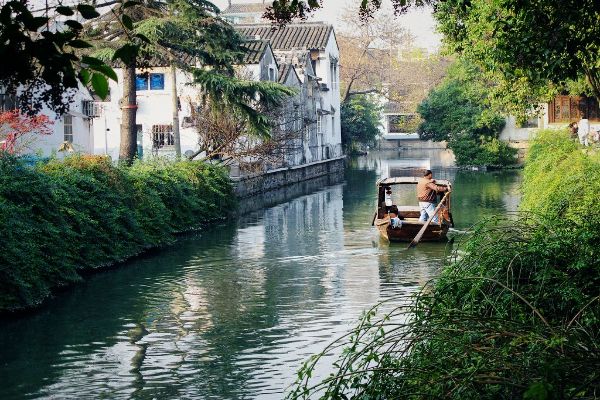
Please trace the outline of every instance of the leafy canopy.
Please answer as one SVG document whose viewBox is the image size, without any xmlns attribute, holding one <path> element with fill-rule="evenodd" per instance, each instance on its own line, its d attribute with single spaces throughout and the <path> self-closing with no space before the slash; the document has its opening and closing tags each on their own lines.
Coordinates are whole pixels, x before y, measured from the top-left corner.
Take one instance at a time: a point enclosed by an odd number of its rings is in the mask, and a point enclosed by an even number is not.
<svg viewBox="0 0 600 400">
<path fill-rule="evenodd" d="M 440 86 L 430 92 L 428 96 L 418 107 L 417 111 L 424 120 L 418 129 L 421 140 L 448 141 L 448 146 L 453 150 L 458 165 L 504 165 L 513 163 L 515 151 L 499 140 L 498 136 L 504 125 L 504 118 L 490 104 L 489 87 L 493 84 L 482 78 L 480 68 L 472 64 L 463 61 L 459 61 L 449 69 L 449 73 Z"/>
<path fill-rule="evenodd" d="M 346 150 L 351 152 L 357 150 L 358 148 L 374 144 L 379 134 L 381 106 L 370 96 L 366 95 L 357 95 L 352 97 L 341 106 L 341 133 L 342 143 Z"/>
<path fill-rule="evenodd" d="M 81 77 L 78 72 L 84 71 L 89 78 L 84 83 L 90 83 L 93 87 L 107 85 L 107 78 L 116 79 L 113 71 L 103 63 L 93 59 L 79 56 L 78 50 L 90 47 L 89 43 L 81 39 L 83 26 L 78 20 L 90 20 L 100 15 L 92 5 L 81 4 L 71 7 L 59 6 L 52 9 L 65 19 L 61 21 L 33 12 L 26 1 L 13 0 L 4 3 L 0 8 L 0 59 L 9 61 L 0 63 L 0 85 L 5 93 L 18 94 L 20 109 L 30 114 L 36 114 L 45 106 L 59 113 L 66 112 L 77 89 Z"/>
<path fill-rule="evenodd" d="M 484 71 L 496 74 L 507 89 L 503 93 L 505 99 L 510 99 L 510 90 L 528 87 L 542 94 L 545 87 L 562 90 L 569 81 L 576 81 L 584 77 L 596 97 L 600 97 L 600 43 L 597 39 L 600 35 L 600 2 L 593 0 L 524 0 L 446 0 L 437 2 L 434 14 L 438 22 L 438 26 L 448 48 L 482 67 Z M 523 96 L 512 96 L 518 99 Z"/>
</svg>

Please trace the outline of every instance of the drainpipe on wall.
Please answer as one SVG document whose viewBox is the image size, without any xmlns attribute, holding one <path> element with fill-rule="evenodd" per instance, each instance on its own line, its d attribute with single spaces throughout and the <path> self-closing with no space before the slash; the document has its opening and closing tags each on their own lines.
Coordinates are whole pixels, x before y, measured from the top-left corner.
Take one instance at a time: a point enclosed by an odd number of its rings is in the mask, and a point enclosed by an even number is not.
<svg viewBox="0 0 600 400">
<path fill-rule="evenodd" d="M 173 127 L 174 143 L 176 159 L 181 159 L 181 144 L 180 140 L 179 119 L 179 103 L 177 94 L 177 90 L 176 67 L 172 62 L 171 66 L 172 86 L 172 96 L 173 118 Z"/>
</svg>

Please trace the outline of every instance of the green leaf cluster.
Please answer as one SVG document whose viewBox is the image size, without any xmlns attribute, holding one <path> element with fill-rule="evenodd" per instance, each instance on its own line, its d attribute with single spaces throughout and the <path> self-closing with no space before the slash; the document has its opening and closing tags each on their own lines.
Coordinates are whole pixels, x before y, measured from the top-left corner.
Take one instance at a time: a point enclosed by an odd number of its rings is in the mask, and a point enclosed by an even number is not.
<svg viewBox="0 0 600 400">
<path fill-rule="evenodd" d="M 534 105 L 555 90 L 564 90 L 570 81 L 580 81 L 585 78 L 588 88 L 597 98 L 600 94 L 600 45 L 597 39 L 600 34 L 600 3 L 595 0 L 491 0 L 446 0 L 437 2 L 434 13 L 448 49 L 477 64 L 488 74 L 494 74 L 500 84 L 494 89 L 495 95 L 506 106 L 526 112 L 529 106 Z"/>
<path fill-rule="evenodd" d="M 80 81 L 91 84 L 98 93 L 102 93 L 102 87 L 108 86 L 107 79 L 117 79 L 113 70 L 102 62 L 87 66 L 85 61 L 80 57 L 80 50 L 91 47 L 90 43 L 82 39 L 83 26 L 77 19 L 89 20 L 100 16 L 93 5 L 79 4 L 73 7 L 59 6 L 54 9 L 59 15 L 76 18 L 61 20 L 54 20 L 47 16 L 40 16 L 29 9 L 26 2 L 12 0 L 3 3 L 0 8 L 0 58 L 11 61 L 0 64 L 0 85 L 5 93 L 18 94 L 21 110 L 35 115 L 46 106 L 60 114 L 67 111 Z M 91 69 L 94 75 L 84 81 L 79 71 L 87 71 L 88 75 Z"/>
<path fill-rule="evenodd" d="M 341 105 L 341 136 L 342 144 L 347 154 L 363 150 L 365 146 L 369 146 L 374 145 L 380 132 L 381 123 L 380 118 L 382 107 L 372 96 L 364 95 L 355 95 Z"/>
<path fill-rule="evenodd" d="M 499 166 L 513 164 L 516 151 L 497 138 L 505 124 L 504 117 L 492 107 L 489 91 L 492 84 L 482 77 L 481 69 L 470 63 L 459 60 L 450 68 L 447 76 L 439 86 L 431 91 L 426 99 L 418 106 L 417 110 L 423 120 L 419 128 L 419 135 L 422 140 L 447 141 L 448 147 L 454 151 L 457 165 L 495 165 Z"/>
<path fill-rule="evenodd" d="M 188 161 L 177 162 L 163 161 L 136 162 L 130 167 L 115 167 L 105 157 L 76 155 L 62 161 L 56 160 L 30 167 L 23 160 L 3 154 L 0 158 L 0 274 L 0 312 L 35 306 L 48 297 L 52 290 L 79 280 L 82 272 L 117 263 L 151 248 L 172 243 L 177 233 L 197 229 L 209 221 L 223 218 L 231 213 L 235 203 L 228 175 L 222 168 L 208 164 Z"/>
</svg>

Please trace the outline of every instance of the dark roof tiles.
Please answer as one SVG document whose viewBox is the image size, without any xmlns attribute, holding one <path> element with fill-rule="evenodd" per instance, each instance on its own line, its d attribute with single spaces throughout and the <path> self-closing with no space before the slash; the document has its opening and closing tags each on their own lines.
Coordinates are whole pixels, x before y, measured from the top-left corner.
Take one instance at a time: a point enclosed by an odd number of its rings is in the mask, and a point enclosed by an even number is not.
<svg viewBox="0 0 600 400">
<path fill-rule="evenodd" d="M 248 51 L 244 54 L 243 63 L 246 64 L 258 64 L 267 48 L 269 46 L 269 42 L 265 40 L 248 40 L 244 42 L 244 46 Z"/>
<path fill-rule="evenodd" d="M 290 24 L 278 28 L 268 24 L 237 25 L 235 27 L 242 36 L 253 39 L 269 40 L 273 49 L 277 50 L 306 49 L 316 49 L 323 50 L 326 46 L 333 30 L 333 26 L 322 23 L 301 23 L 297 24 Z"/>
</svg>

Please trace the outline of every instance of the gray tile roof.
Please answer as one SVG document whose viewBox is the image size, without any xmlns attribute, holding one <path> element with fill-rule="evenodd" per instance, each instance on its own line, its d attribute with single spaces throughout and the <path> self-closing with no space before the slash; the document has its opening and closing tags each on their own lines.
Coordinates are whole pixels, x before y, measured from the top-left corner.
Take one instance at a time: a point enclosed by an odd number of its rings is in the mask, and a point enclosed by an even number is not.
<svg viewBox="0 0 600 400">
<path fill-rule="evenodd" d="M 278 83 L 283 84 L 285 84 L 288 75 L 292 68 L 293 67 L 289 64 L 281 64 L 279 68 L 278 75 L 279 75 L 278 79 Z"/>
<path fill-rule="evenodd" d="M 221 13 L 224 15 L 231 14 L 254 13 L 261 13 L 261 14 L 265 12 L 267 7 L 271 7 L 272 3 L 271 1 L 265 1 L 267 2 L 251 3 L 232 4 Z"/>
<path fill-rule="evenodd" d="M 265 40 L 246 40 L 243 45 L 248 51 L 244 54 L 243 63 L 246 64 L 258 64 L 262 56 L 266 50 L 269 45 L 269 42 Z"/>
<path fill-rule="evenodd" d="M 235 25 L 235 29 L 243 36 L 254 39 L 269 40 L 274 50 L 309 49 L 317 49 L 321 50 L 325 49 L 329 38 L 333 30 L 333 27 L 324 23 L 299 23 L 297 24 L 289 24 L 282 27 L 278 27 L 268 24 Z"/>
</svg>

